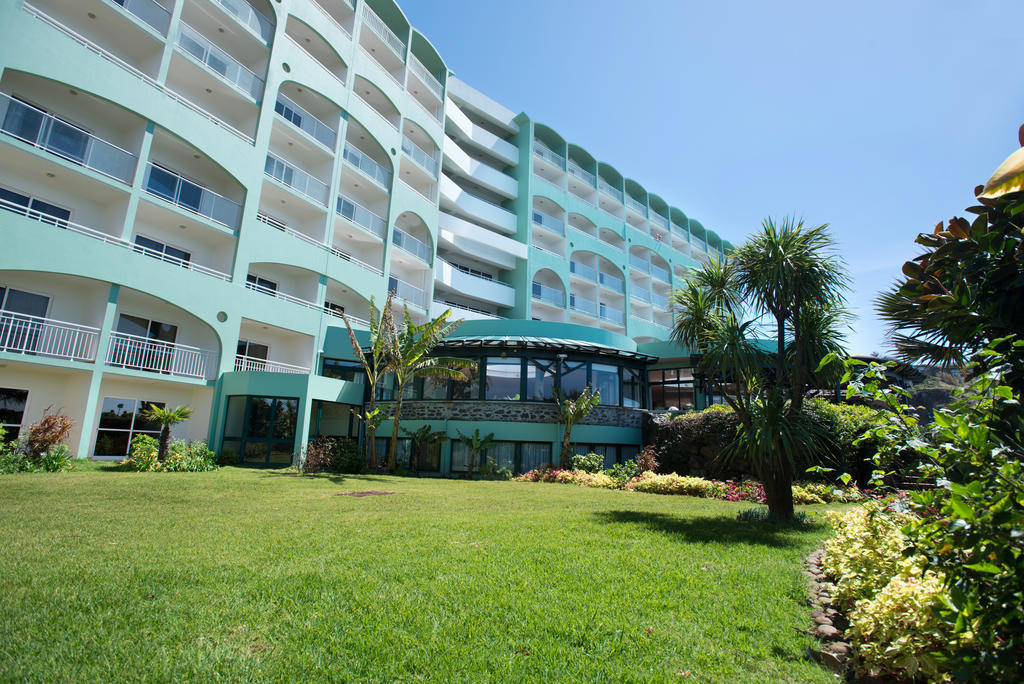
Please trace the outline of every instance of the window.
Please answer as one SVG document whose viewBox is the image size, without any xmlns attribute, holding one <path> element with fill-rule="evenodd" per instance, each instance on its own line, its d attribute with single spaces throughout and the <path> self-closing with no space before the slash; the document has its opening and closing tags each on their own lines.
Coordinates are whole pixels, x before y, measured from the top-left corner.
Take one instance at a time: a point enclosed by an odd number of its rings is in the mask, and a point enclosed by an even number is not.
<svg viewBox="0 0 1024 684">
<path fill-rule="evenodd" d="M 235 371 L 261 371 L 266 369 L 266 361 L 268 357 L 269 349 L 268 345 L 250 341 L 239 339 L 236 349 Z"/>
<path fill-rule="evenodd" d="M 454 268 L 465 273 L 492 281 L 495 277 L 492 274 L 467 266 L 451 261 L 447 262 Z"/>
<path fill-rule="evenodd" d="M 358 437 L 358 423 L 352 414 L 352 409 L 358 410 L 360 406 L 352 406 L 342 403 L 314 400 L 311 409 L 309 434 L 310 438 L 319 437 Z"/>
<path fill-rule="evenodd" d="M 82 128 L 47 113 L 44 109 L 29 104 L 19 98 L 11 98 L 2 126 L 4 131 L 33 145 L 43 148 L 78 164 L 84 164 L 89 148 L 90 134 Z"/>
<path fill-rule="evenodd" d="M 247 274 L 246 281 L 246 288 L 264 292 L 277 293 L 278 285 L 277 283 L 253 274 Z"/>
<path fill-rule="evenodd" d="M 23 216 L 27 216 L 38 221 L 63 228 L 67 227 L 71 215 L 71 211 L 36 198 L 4 188 L 0 186 L 0 208 Z"/>
<path fill-rule="evenodd" d="M 149 256 L 174 263 L 189 263 L 191 256 L 189 252 L 173 247 L 164 244 L 156 240 L 140 235 L 136 235 L 134 239 L 135 247 L 135 251 L 145 254 Z"/>
<path fill-rule="evenodd" d="M 530 401 L 552 401 L 554 397 L 556 370 L 553 359 L 538 359 L 532 358 L 528 360 L 526 369 L 527 375 L 526 380 L 527 386 L 526 399 Z"/>
<path fill-rule="evenodd" d="M 546 466 L 552 462 L 552 447 L 551 443 L 533 443 L 525 442 L 520 445 L 521 452 L 519 472 L 525 472 Z"/>
<path fill-rule="evenodd" d="M 45 318 L 49 303 L 49 297 L 12 288 L 0 286 L 0 350 L 12 351 L 31 354 L 52 344 L 51 336 L 44 331 L 42 322 L 36 319 Z"/>
<path fill-rule="evenodd" d="M 159 439 L 160 425 L 145 420 L 140 414 L 150 406 L 164 408 L 166 403 L 132 399 L 107 397 L 103 399 L 102 410 L 97 431 L 94 455 L 100 457 L 115 457 L 122 458 L 128 455 L 131 440 L 138 434 L 144 434 Z"/>
<path fill-rule="evenodd" d="M 18 438 L 23 420 L 29 392 L 25 390 L 10 388 L 0 388 L 0 426 L 5 430 L 5 440 L 14 442 Z"/>
<path fill-rule="evenodd" d="M 411 467 L 411 438 L 398 438 L 396 446 L 396 467 L 407 469 Z M 389 452 L 391 439 L 390 437 L 385 438 L 377 437 L 375 443 L 378 457 L 382 463 L 385 461 Z"/>
<path fill-rule="evenodd" d="M 642 375 L 640 370 L 633 368 L 623 367 L 622 372 L 622 406 L 630 408 L 642 408 L 644 402 L 643 401 Z"/>
<path fill-rule="evenodd" d="M 265 165 L 265 173 L 275 179 L 280 181 L 286 185 L 293 186 L 294 169 L 284 162 L 269 155 L 268 155 Z"/>
<path fill-rule="evenodd" d="M 651 392 L 651 408 L 658 409 L 690 410 L 694 408 L 695 396 L 692 369 L 688 368 L 649 370 L 649 380 Z"/>
<path fill-rule="evenodd" d="M 301 128 L 302 124 L 302 118 L 301 114 L 279 100 L 275 104 L 275 112 L 281 115 L 286 120 Z"/>
<path fill-rule="evenodd" d="M 254 396 L 230 396 L 227 402 L 222 450 L 231 450 L 240 456 L 240 464 L 259 467 L 282 467 L 292 463 L 299 404 L 298 398 Z"/>
<path fill-rule="evenodd" d="M 593 363 L 591 367 L 591 375 L 592 379 L 591 383 L 594 389 L 600 391 L 600 398 L 599 403 L 602 405 L 619 406 L 619 368 L 616 366 L 603 364 Z"/>
<path fill-rule="evenodd" d="M 146 190 L 152 194 L 197 213 L 200 213 L 200 208 L 203 191 L 203 187 L 191 181 L 184 179 L 179 174 L 152 163 L 146 181 Z"/>
<path fill-rule="evenodd" d="M 479 399 L 480 395 L 480 365 L 478 361 L 471 365 L 458 369 L 459 378 L 451 380 L 451 395 L 452 399 Z"/>
<path fill-rule="evenodd" d="M 48 308 L 50 298 L 47 296 L 11 288 L 0 286 L 0 310 L 12 313 L 45 318 Z"/>
<path fill-rule="evenodd" d="M 177 326 L 128 314 L 120 314 L 117 326 L 117 332 L 124 336 L 112 336 L 108 363 L 126 368 L 165 372 L 170 372 L 174 364 L 175 356 L 173 344 L 176 340 Z"/>
<path fill-rule="evenodd" d="M 361 364 L 357 361 L 347 361 L 338 359 L 324 358 L 321 375 L 336 379 L 363 384 L 365 379 L 365 373 Z"/>
<path fill-rule="evenodd" d="M 586 362 L 574 361 L 563 361 L 561 364 L 560 391 L 564 396 L 574 398 L 579 396 L 585 389 L 587 385 L 587 366 Z"/>
<path fill-rule="evenodd" d="M 345 307 L 336 303 L 326 300 L 325 299 L 324 308 L 325 313 L 336 315 L 340 317 L 340 315 L 345 313 Z"/>
<path fill-rule="evenodd" d="M 497 442 L 495 446 L 485 451 L 483 455 L 478 454 L 474 455 L 466 444 L 458 440 L 452 440 L 451 457 L 451 472 L 468 472 L 471 456 L 474 460 L 473 465 L 473 473 L 478 473 L 486 460 L 492 461 L 497 469 L 515 470 L 515 459 L 517 446 L 517 442 L 507 441 Z"/>
<path fill-rule="evenodd" d="M 520 358 L 511 358 L 490 357 L 486 358 L 486 373 L 485 400 L 519 400 L 521 392 L 521 367 L 522 363 Z"/>
</svg>

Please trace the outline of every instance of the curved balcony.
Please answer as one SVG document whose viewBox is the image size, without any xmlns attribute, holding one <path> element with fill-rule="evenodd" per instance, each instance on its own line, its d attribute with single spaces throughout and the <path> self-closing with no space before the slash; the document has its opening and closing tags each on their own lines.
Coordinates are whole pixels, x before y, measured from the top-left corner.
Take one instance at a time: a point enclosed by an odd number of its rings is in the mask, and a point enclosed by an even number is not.
<svg viewBox="0 0 1024 684">
<path fill-rule="evenodd" d="M 534 224 L 542 227 L 551 232 L 564 237 L 565 233 L 565 226 L 564 222 L 536 209 L 532 209 L 532 220 Z"/>
<path fill-rule="evenodd" d="M 208 218 L 233 230 L 237 229 L 241 213 L 241 205 L 220 195 L 187 180 L 175 173 L 149 162 L 143 184 L 143 188 L 146 192 L 169 202 L 181 208 Z"/>
<path fill-rule="evenodd" d="M 432 263 L 430 246 L 397 227 L 393 228 L 392 243 L 404 251 L 414 256 L 428 265 Z"/>
<path fill-rule="evenodd" d="M 329 188 L 325 183 L 294 167 L 269 153 L 266 159 L 264 173 L 274 179 L 323 206 L 327 206 Z"/>
<path fill-rule="evenodd" d="M 0 130 L 8 135 L 61 158 L 127 184 L 131 185 L 137 162 L 137 156 L 130 153 L 50 114 L 4 93 L 0 93 Z"/>
<path fill-rule="evenodd" d="M 162 35 L 166 36 L 171 17 L 171 12 L 160 4 L 152 0 L 113 0 L 114 3 L 144 22 Z"/>
<path fill-rule="evenodd" d="M 240 92 L 258 102 L 262 92 L 264 83 L 263 79 L 247 68 L 186 23 L 181 22 L 176 43 L 181 49 L 201 63 L 209 70 Z"/>
<path fill-rule="evenodd" d="M 406 136 L 403 136 L 402 145 L 402 151 L 428 173 L 432 177 L 436 178 L 439 170 L 438 162 L 433 156 L 422 149 Z"/>
<path fill-rule="evenodd" d="M 240 24 L 260 39 L 269 44 L 272 39 L 274 31 L 273 23 L 269 19 L 242 0 L 213 0 L 219 5 Z M 113 0 L 117 3 L 121 0 Z"/>
<path fill-rule="evenodd" d="M 317 141 L 333 153 L 337 134 L 336 130 L 323 122 L 286 96 L 279 93 L 275 105 L 275 111 L 279 116 Z"/>
<path fill-rule="evenodd" d="M 7 311 L 0 310 L 0 352 L 8 352 L 34 356 L 89 362 L 95 361 L 99 328 Z"/>
<path fill-rule="evenodd" d="M 340 216 L 371 233 L 381 238 L 386 237 L 387 227 L 386 219 L 372 212 L 361 205 L 339 193 L 336 203 L 336 213 Z"/>
<path fill-rule="evenodd" d="M 386 190 L 390 188 L 392 175 L 390 171 L 350 143 L 346 143 L 344 147 L 343 154 L 344 159 L 353 166 L 357 168 L 365 174 L 372 180 Z"/>
<path fill-rule="evenodd" d="M 558 289 L 547 286 L 533 280 L 532 285 L 532 298 L 556 307 L 564 307 L 565 298 L 564 292 Z"/>
<path fill-rule="evenodd" d="M 146 338 L 119 332 L 112 332 L 105 365 L 187 378 L 204 379 L 217 370 L 217 352 L 181 344 Z"/>
<path fill-rule="evenodd" d="M 390 275 L 388 289 L 394 294 L 396 298 L 403 300 L 420 308 L 426 310 L 427 308 L 426 294 L 424 290 L 411 284 Z"/>
</svg>

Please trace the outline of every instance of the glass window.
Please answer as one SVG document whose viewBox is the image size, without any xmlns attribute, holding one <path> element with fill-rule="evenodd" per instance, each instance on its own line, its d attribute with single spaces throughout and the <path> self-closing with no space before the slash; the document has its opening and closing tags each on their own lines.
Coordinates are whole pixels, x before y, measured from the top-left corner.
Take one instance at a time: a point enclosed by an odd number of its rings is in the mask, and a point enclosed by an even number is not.
<svg viewBox="0 0 1024 684">
<path fill-rule="evenodd" d="M 695 393 L 692 369 L 685 368 L 667 369 L 660 371 L 651 371 L 649 375 L 651 395 L 651 409 L 690 410 L 695 407 Z"/>
<path fill-rule="evenodd" d="M 39 317 L 45 317 L 48 309 L 49 297 L 12 288 L 0 288 L 0 309 L 10 312 Z"/>
<path fill-rule="evenodd" d="M 44 112 L 28 104 L 17 98 L 11 98 L 10 102 L 5 115 L 2 127 L 5 132 L 34 144 L 36 143 L 45 117 Z"/>
<path fill-rule="evenodd" d="M 603 405 L 619 406 L 619 375 L 617 366 L 594 363 L 591 368 L 592 384 L 593 388 L 601 393 L 599 403 Z"/>
<path fill-rule="evenodd" d="M 250 401 L 250 410 L 246 434 L 249 437 L 260 438 L 264 438 L 268 436 L 273 406 L 273 399 L 266 397 L 252 397 Z"/>
<path fill-rule="evenodd" d="M 533 443 L 525 442 L 521 444 L 520 472 L 525 472 L 546 466 L 551 463 L 552 449 L 551 443 Z"/>
<path fill-rule="evenodd" d="M 486 457 L 494 462 L 496 469 L 506 469 L 510 471 L 514 470 L 515 462 L 516 442 L 508 441 L 500 442 L 495 446 L 487 450 Z"/>
<path fill-rule="evenodd" d="M 352 431 L 353 424 L 351 410 L 358 407 L 336 402 L 321 401 L 317 400 L 312 407 L 311 436 L 344 437 L 353 436 Z"/>
<path fill-rule="evenodd" d="M 145 420 L 141 415 L 144 410 L 151 406 L 164 408 L 166 403 L 126 398 L 107 397 L 103 399 L 94 452 L 95 456 L 104 456 L 127 457 L 131 441 L 137 434 L 146 434 L 158 439 L 162 427 L 157 423 Z"/>
<path fill-rule="evenodd" d="M 223 448 L 240 449 L 243 463 L 258 466 L 282 466 L 292 463 L 299 404 L 299 399 L 255 396 L 234 396 L 228 398 L 225 422 Z"/>
<path fill-rule="evenodd" d="M 0 388 L 0 425 L 4 428 L 7 441 L 16 440 L 19 435 L 29 392 L 25 390 L 10 388 Z"/>
<path fill-rule="evenodd" d="M 552 359 L 529 359 L 526 367 L 527 381 L 526 399 L 530 401 L 552 401 L 554 397 L 555 377 L 555 367 Z"/>
<path fill-rule="evenodd" d="M 520 400 L 521 358 L 511 358 L 488 357 L 486 361 L 486 377 L 485 400 Z"/>
<path fill-rule="evenodd" d="M 246 397 L 242 396 L 233 396 L 228 398 L 227 404 L 224 434 L 227 437 L 240 437 L 243 432 L 244 421 L 245 417 Z"/>
<path fill-rule="evenodd" d="M 149 192 L 174 203 L 177 191 L 178 176 L 156 165 L 152 165 L 150 168 L 146 187 Z"/>
<path fill-rule="evenodd" d="M 448 378 L 441 376 L 428 376 L 422 379 L 422 398 L 425 400 L 446 400 L 448 397 L 448 390 L 449 382 Z"/>
<path fill-rule="evenodd" d="M 376 390 L 377 396 L 377 401 L 393 401 L 395 397 L 395 378 L 393 373 L 388 373 L 379 379 Z"/>
<path fill-rule="evenodd" d="M 365 373 L 361 364 L 357 361 L 348 361 L 337 359 L 325 358 L 323 361 L 322 376 L 363 384 L 365 379 Z"/>
<path fill-rule="evenodd" d="M 0 187 L 0 207 L 10 212 L 26 216 L 30 202 L 30 197 L 5 188 Z"/>
<path fill-rule="evenodd" d="M 561 365 L 560 384 L 560 389 L 562 394 L 567 397 L 574 398 L 579 396 L 583 392 L 587 385 L 587 366 L 586 362 L 571 361 L 563 361 Z"/>
<path fill-rule="evenodd" d="M 478 360 L 471 365 L 457 369 L 461 377 L 451 381 L 453 399 L 478 399 L 480 387 L 479 383 L 480 365 Z"/>
<path fill-rule="evenodd" d="M 276 439 L 288 439 L 291 444 L 294 440 L 297 421 L 298 399 L 276 399 L 275 414 L 273 424 L 273 437 Z"/>
<path fill-rule="evenodd" d="M 631 368 L 625 367 L 622 370 L 622 384 L 623 406 L 633 408 L 641 408 L 643 403 L 642 398 L 642 391 L 641 374 L 639 370 Z"/>
</svg>

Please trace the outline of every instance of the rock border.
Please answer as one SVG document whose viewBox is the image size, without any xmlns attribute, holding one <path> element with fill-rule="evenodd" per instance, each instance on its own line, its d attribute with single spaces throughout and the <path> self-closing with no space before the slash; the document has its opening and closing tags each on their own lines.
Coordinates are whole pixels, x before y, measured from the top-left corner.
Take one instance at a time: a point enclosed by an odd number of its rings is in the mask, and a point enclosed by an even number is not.
<svg viewBox="0 0 1024 684">
<path fill-rule="evenodd" d="M 844 638 L 845 631 L 850 625 L 845 616 L 833 607 L 832 596 L 835 586 L 825 574 L 822 564 L 825 553 L 823 549 L 818 549 L 810 554 L 805 561 L 806 568 L 803 573 L 808 579 L 808 599 L 811 609 L 810 616 L 814 623 L 814 630 L 809 633 L 819 641 L 818 647 L 808 647 L 808 656 L 831 671 L 842 674 L 846 672 L 853 648 Z"/>
</svg>

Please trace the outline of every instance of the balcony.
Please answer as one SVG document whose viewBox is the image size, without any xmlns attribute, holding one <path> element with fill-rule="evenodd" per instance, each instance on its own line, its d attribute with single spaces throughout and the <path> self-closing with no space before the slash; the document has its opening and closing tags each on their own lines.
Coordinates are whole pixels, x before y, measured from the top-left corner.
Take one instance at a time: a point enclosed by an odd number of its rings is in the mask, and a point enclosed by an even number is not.
<svg viewBox="0 0 1024 684">
<path fill-rule="evenodd" d="M 590 315 L 596 317 L 598 314 L 597 302 L 583 297 L 574 293 L 570 293 L 570 308 L 575 311 Z"/>
<path fill-rule="evenodd" d="M 650 274 L 656 279 L 667 284 L 670 282 L 670 275 L 668 270 L 655 265 L 652 263 L 650 266 Z"/>
<path fill-rule="evenodd" d="M 267 154 L 264 173 L 306 197 L 326 207 L 328 198 L 329 188 L 325 183 L 294 167 L 271 154 Z"/>
<path fill-rule="evenodd" d="M 351 144 L 346 142 L 343 153 L 344 158 L 348 163 L 357 168 L 385 190 L 390 189 L 392 174 L 385 167 Z"/>
<path fill-rule="evenodd" d="M 0 310 L 0 352 L 8 352 L 40 357 L 57 358 L 73 361 L 91 362 L 95 360 L 99 332 L 98 328 L 12 312 Z"/>
<path fill-rule="evenodd" d="M 534 154 L 564 171 L 566 168 L 566 162 L 565 157 L 561 156 L 539 141 L 534 140 Z"/>
<path fill-rule="evenodd" d="M 603 303 L 599 305 L 599 317 L 619 326 L 623 326 L 625 318 L 623 311 L 606 305 Z"/>
<path fill-rule="evenodd" d="M 406 45 L 385 23 L 370 7 L 363 3 L 362 7 L 363 21 L 384 43 L 395 55 L 402 63 L 406 63 Z"/>
<path fill-rule="evenodd" d="M 242 0 L 213 0 L 229 14 L 233 16 L 242 26 L 265 42 L 269 44 L 273 38 L 274 27 L 270 20 L 247 3 Z"/>
<path fill-rule="evenodd" d="M 564 291 L 547 286 L 533 280 L 532 285 L 532 299 L 557 307 L 564 307 Z"/>
<path fill-rule="evenodd" d="M 670 301 L 669 297 L 665 295 L 659 294 L 657 292 L 653 292 L 651 298 L 652 304 L 657 307 L 664 310 L 668 310 Z"/>
<path fill-rule="evenodd" d="M 617 277 L 601 272 L 599 274 L 599 281 L 601 286 L 621 294 L 624 292 L 624 281 Z"/>
<path fill-rule="evenodd" d="M 598 187 L 601 193 L 615 200 L 621 204 L 623 203 L 624 194 L 623 191 L 616 188 L 603 179 L 598 179 Z"/>
<path fill-rule="evenodd" d="M 236 60 L 186 23 L 181 22 L 176 43 L 182 50 L 196 59 L 208 69 L 235 89 L 255 101 L 259 101 L 264 85 L 263 79 Z"/>
<path fill-rule="evenodd" d="M 429 246 L 396 226 L 393 230 L 392 241 L 394 245 L 414 256 L 429 266 L 431 263 L 431 250 Z"/>
<path fill-rule="evenodd" d="M 245 287 L 248 289 L 294 304 L 310 309 L 319 311 L 323 308 L 314 302 L 292 295 L 287 294 L 276 289 L 259 284 L 251 281 L 247 281 Z"/>
<path fill-rule="evenodd" d="M 154 164 L 149 162 L 142 188 L 150 194 L 167 201 L 183 209 L 210 219 L 233 230 L 237 229 L 241 212 L 241 205 L 183 178 L 177 174 Z"/>
<path fill-rule="evenodd" d="M 424 290 L 390 275 L 388 288 L 397 298 L 403 300 L 420 308 L 426 310 L 427 306 L 426 294 Z"/>
<path fill-rule="evenodd" d="M 171 15 L 170 11 L 153 0 L 111 0 L 114 4 L 118 5 L 131 14 L 138 18 L 165 37 L 170 23 Z"/>
<path fill-rule="evenodd" d="M 6 94 L 0 92 L 0 130 L 8 135 L 63 159 L 97 172 L 105 176 L 131 185 L 137 163 L 136 156 L 81 129 Z"/>
<path fill-rule="evenodd" d="M 186 378 L 205 379 L 210 371 L 216 371 L 217 352 L 181 344 L 173 343 L 112 331 L 105 365 L 128 369 L 139 370 Z"/>
<path fill-rule="evenodd" d="M 568 172 L 572 175 L 578 178 L 591 187 L 597 187 L 597 181 L 595 175 L 583 169 L 580 165 L 570 159 L 568 162 Z"/>
<path fill-rule="evenodd" d="M 239 372 L 268 372 L 287 373 L 305 375 L 310 374 L 310 368 L 281 362 L 262 359 L 241 355 L 236 355 L 234 367 L 234 371 Z"/>
<path fill-rule="evenodd" d="M 597 282 L 598 278 L 597 271 L 592 267 L 579 262 L 578 261 L 570 260 L 570 273 L 575 275 L 585 280 L 593 282 Z"/>
<path fill-rule="evenodd" d="M 463 265 L 449 262 L 439 257 L 434 271 L 435 287 L 435 296 L 441 296 L 440 290 L 444 289 L 458 295 L 460 299 L 468 297 L 478 301 L 484 301 L 499 307 L 512 307 L 515 303 L 515 289 L 489 275 Z"/>
<path fill-rule="evenodd" d="M 275 112 L 283 119 L 310 136 L 333 153 L 337 136 L 336 129 L 332 128 L 282 94 L 278 94 L 275 106 Z"/>
<path fill-rule="evenodd" d="M 439 317 L 447 308 L 452 311 L 451 319 L 479 320 L 502 319 L 506 318 L 491 312 L 464 304 L 454 302 L 441 299 L 435 298 L 430 313 L 431 317 Z"/>
<path fill-rule="evenodd" d="M 439 167 L 438 163 L 434 156 L 426 152 L 410 139 L 406 136 L 403 136 L 402 145 L 402 151 L 428 173 L 431 177 L 436 178 L 438 173 Z"/>
<path fill-rule="evenodd" d="M 668 219 L 655 212 L 652 212 L 649 217 L 652 222 L 656 225 L 664 230 L 669 231 L 669 223 Z"/>
<path fill-rule="evenodd" d="M 565 233 L 565 227 L 564 222 L 534 208 L 532 212 L 532 219 L 534 224 L 542 227 L 551 232 L 564 237 Z"/>
<path fill-rule="evenodd" d="M 385 238 L 387 230 L 387 223 L 386 219 L 374 213 L 343 195 L 338 194 L 335 212 L 340 216 L 381 238 Z"/>
<path fill-rule="evenodd" d="M 634 198 L 626 194 L 625 199 L 625 204 L 627 208 L 634 211 L 642 216 L 647 217 L 647 208 L 645 204 Z"/>
<path fill-rule="evenodd" d="M 651 294 L 649 290 L 633 285 L 630 289 L 630 294 L 631 298 L 643 302 L 650 304 L 651 302 Z"/>
</svg>

